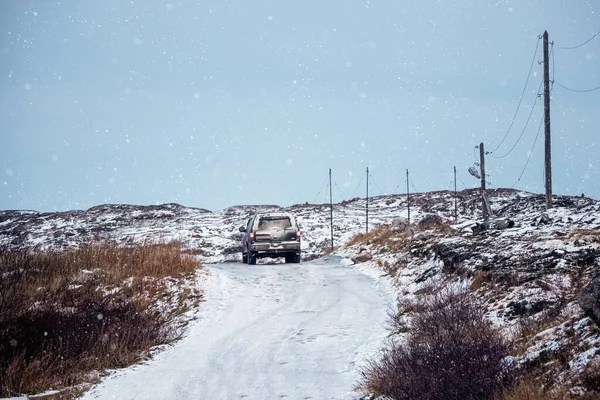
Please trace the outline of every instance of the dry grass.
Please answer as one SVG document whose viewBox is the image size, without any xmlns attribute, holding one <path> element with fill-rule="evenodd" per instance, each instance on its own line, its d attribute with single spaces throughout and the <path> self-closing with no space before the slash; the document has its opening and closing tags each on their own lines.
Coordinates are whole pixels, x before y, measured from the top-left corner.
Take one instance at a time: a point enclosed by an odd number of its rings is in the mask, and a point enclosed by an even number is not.
<svg viewBox="0 0 600 400">
<path fill-rule="evenodd" d="M 347 243 L 348 246 L 351 246 L 361 244 L 367 244 L 377 236 L 377 232 L 383 227 L 375 227 L 377 228 L 371 230 L 368 234 L 364 233 L 359 233 L 353 236 Z"/>
<path fill-rule="evenodd" d="M 169 243 L 120 248 L 114 245 L 97 245 L 66 252 L 0 252 L 0 383 L 0 396 L 10 396 L 53 389 L 67 388 L 85 381 L 90 372 L 130 365 L 148 353 L 152 346 L 167 343 L 177 338 L 179 333 L 171 323 L 201 297 L 196 289 L 178 290 L 178 285 L 193 282 L 195 270 L 200 266 L 194 258 L 182 255 L 179 243 Z"/>
<path fill-rule="evenodd" d="M 410 245 L 412 234 L 411 230 L 395 231 L 388 225 L 378 225 L 367 234 L 363 233 L 360 233 L 352 237 L 347 244 L 348 246 L 364 244 L 379 247 L 387 246 L 389 250 L 394 252 L 407 251 L 410 249 Z"/>
<path fill-rule="evenodd" d="M 595 243 L 600 244 L 600 231 L 596 229 L 595 230 L 589 229 L 576 229 L 569 232 L 566 237 L 567 240 L 578 240 L 580 239 L 590 243 Z"/>
<path fill-rule="evenodd" d="M 521 380 L 512 388 L 503 390 L 496 398 L 496 400 L 562 400 L 567 396 L 567 389 L 550 389 L 538 381 L 530 377 L 528 377 Z"/>
<path fill-rule="evenodd" d="M 492 272 L 488 271 L 478 270 L 473 274 L 472 284 L 471 282 L 470 289 L 473 291 L 475 291 L 486 285 L 488 283 L 492 282 L 493 280 Z"/>
<path fill-rule="evenodd" d="M 322 252 L 322 256 L 326 256 L 331 255 L 334 251 L 335 249 L 329 246 L 330 247 L 327 247 L 323 248 Z M 318 255 L 316 255 L 312 258 L 315 259 L 321 256 Z M 310 261 L 310 259 L 309 258 L 305 258 L 305 261 Z"/>
</svg>

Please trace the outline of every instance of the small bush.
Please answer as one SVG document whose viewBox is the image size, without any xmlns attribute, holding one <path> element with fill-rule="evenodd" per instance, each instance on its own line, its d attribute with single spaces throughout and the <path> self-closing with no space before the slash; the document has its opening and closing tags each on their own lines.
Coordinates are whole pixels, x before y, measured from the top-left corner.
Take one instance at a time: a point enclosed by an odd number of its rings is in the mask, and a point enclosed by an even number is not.
<svg viewBox="0 0 600 400">
<path fill-rule="evenodd" d="M 500 334 L 485 320 L 482 308 L 472 301 L 465 290 L 457 290 L 446 287 L 420 301 L 418 305 L 412 304 L 411 327 L 405 343 L 398 343 L 392 340 L 383 350 L 379 359 L 371 361 L 362 371 L 363 381 L 360 388 L 366 394 L 373 394 L 399 400 L 440 399 L 470 399 L 477 400 L 492 399 L 495 393 L 510 382 L 509 366 L 505 362 L 509 347 Z"/>
</svg>

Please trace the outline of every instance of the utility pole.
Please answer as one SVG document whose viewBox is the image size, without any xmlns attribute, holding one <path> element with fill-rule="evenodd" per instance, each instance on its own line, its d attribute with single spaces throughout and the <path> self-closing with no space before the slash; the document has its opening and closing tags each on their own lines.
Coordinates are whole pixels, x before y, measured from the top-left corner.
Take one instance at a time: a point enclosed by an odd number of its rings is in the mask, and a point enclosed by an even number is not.
<svg viewBox="0 0 600 400">
<path fill-rule="evenodd" d="M 546 209 L 552 208 L 552 183 L 551 160 L 551 141 L 550 118 L 550 100 L 549 77 L 549 62 L 548 39 L 548 33 L 546 30 L 543 35 L 543 45 L 544 67 L 544 110 L 545 132 L 545 175 Z"/>
<path fill-rule="evenodd" d="M 489 217 L 488 210 L 486 202 L 486 197 L 485 193 L 486 189 L 485 172 L 485 156 L 484 145 L 482 141 L 479 146 L 480 152 L 480 168 L 481 180 L 482 202 L 483 217 L 486 221 Z"/>
<path fill-rule="evenodd" d="M 329 172 L 329 177 L 330 197 L 330 216 L 331 236 L 331 250 L 333 251 L 334 247 L 333 226 L 333 212 L 332 191 L 332 172 L 330 167 Z"/>
<path fill-rule="evenodd" d="M 369 230 L 368 227 L 368 214 L 369 208 L 368 210 L 369 204 L 369 169 L 367 166 L 366 172 L 367 176 L 366 177 L 366 233 L 367 235 Z"/>
<path fill-rule="evenodd" d="M 454 208 L 454 213 L 455 223 L 457 223 L 457 192 L 456 173 L 456 166 L 454 166 Z"/>
<path fill-rule="evenodd" d="M 408 219 L 408 224 L 410 227 L 410 202 L 409 183 L 409 172 L 407 168 L 406 172 L 407 188 L 407 201 Z"/>
</svg>

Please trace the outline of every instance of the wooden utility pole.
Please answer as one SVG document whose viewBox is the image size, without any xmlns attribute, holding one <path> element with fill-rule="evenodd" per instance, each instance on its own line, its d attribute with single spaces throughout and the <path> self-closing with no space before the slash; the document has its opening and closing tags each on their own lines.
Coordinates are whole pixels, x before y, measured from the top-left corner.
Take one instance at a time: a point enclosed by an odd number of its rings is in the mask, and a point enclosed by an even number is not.
<svg viewBox="0 0 600 400">
<path fill-rule="evenodd" d="M 331 236 L 331 249 L 333 252 L 334 246 L 333 225 L 333 212 L 332 191 L 332 172 L 330 167 L 329 172 L 329 177 L 330 197 L 330 216 Z"/>
<path fill-rule="evenodd" d="M 486 189 L 485 172 L 485 156 L 484 145 L 482 141 L 479 146 L 480 152 L 480 168 L 481 180 L 482 202 L 482 207 L 483 217 L 486 221 L 489 217 L 488 210 L 486 202 L 485 193 Z"/>
<path fill-rule="evenodd" d="M 549 62 L 548 39 L 548 33 L 546 30 L 543 35 L 544 77 L 544 110 L 545 132 L 545 178 L 546 208 L 548 209 L 552 208 L 552 183 L 551 160 L 551 140 L 550 117 L 550 100 L 549 77 Z"/>
<path fill-rule="evenodd" d="M 454 212 L 455 224 L 457 221 L 457 192 L 456 173 L 456 166 L 454 166 L 454 208 Z"/>
<path fill-rule="evenodd" d="M 366 219 L 366 233 L 367 235 L 369 230 L 368 227 L 368 216 L 369 208 L 368 210 L 369 204 L 369 169 L 367 166 L 366 173 Z"/>
<path fill-rule="evenodd" d="M 407 186 L 407 201 L 408 219 L 408 224 L 410 227 L 410 202 L 409 183 L 409 172 L 407 168 L 406 172 Z"/>
</svg>

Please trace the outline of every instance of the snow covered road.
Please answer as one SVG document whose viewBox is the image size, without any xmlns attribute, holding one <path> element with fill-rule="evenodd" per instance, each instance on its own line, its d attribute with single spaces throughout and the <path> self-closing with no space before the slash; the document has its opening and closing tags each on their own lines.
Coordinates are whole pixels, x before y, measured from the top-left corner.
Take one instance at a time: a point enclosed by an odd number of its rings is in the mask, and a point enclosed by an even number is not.
<svg viewBox="0 0 600 400">
<path fill-rule="evenodd" d="M 266 265 L 222 264 L 209 266 L 210 274 L 206 283 L 206 302 L 202 304 L 199 320 L 194 322 L 185 338 L 147 363 L 121 371 L 107 378 L 83 398 L 89 399 L 348 399 L 357 397 L 352 389 L 359 377 L 357 368 L 367 355 L 377 351 L 385 335 L 386 310 L 390 301 L 389 292 L 372 278 L 347 265 L 340 258 L 330 257 L 300 264 L 284 264 Z"/>
</svg>

